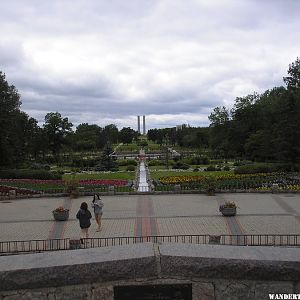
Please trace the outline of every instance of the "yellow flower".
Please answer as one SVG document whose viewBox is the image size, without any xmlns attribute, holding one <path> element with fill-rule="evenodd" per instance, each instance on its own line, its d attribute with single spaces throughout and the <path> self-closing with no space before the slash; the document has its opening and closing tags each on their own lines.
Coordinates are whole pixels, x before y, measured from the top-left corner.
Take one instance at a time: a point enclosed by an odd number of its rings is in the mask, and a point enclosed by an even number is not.
<svg viewBox="0 0 300 300">
<path fill-rule="evenodd" d="M 65 210 L 66 209 L 62 206 L 60 206 L 54 210 L 57 212 L 64 212 Z"/>
</svg>

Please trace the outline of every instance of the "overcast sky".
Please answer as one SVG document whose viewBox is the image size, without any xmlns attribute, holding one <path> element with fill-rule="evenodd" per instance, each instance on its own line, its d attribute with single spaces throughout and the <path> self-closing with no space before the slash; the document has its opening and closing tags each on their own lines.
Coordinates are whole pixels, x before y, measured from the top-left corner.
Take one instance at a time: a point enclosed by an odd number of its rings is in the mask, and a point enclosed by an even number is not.
<svg viewBox="0 0 300 300">
<path fill-rule="evenodd" d="M 2 0 L 0 4 L 0 70 L 4 72 L 9 83 L 15 85 L 21 94 L 22 109 L 43 124 L 46 113 L 58 111 L 76 125 L 84 122 L 101 126 L 113 123 L 120 127 L 130 127 L 137 130 L 137 115 L 146 115 L 147 129 L 157 127 L 169 127 L 184 123 L 193 126 L 205 126 L 209 124 L 208 116 L 215 106 L 231 107 L 236 97 L 244 96 L 255 91 L 259 93 L 275 86 L 284 85 L 282 79 L 286 74 L 288 67 L 300 54 L 300 0 L 42 0 Z"/>
</svg>

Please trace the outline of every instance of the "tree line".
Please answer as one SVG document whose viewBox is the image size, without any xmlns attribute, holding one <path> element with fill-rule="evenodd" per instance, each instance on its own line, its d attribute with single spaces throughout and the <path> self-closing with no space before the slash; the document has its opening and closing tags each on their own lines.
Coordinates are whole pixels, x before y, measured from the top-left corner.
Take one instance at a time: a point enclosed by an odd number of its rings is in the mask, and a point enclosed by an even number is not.
<svg viewBox="0 0 300 300">
<path fill-rule="evenodd" d="M 158 129 L 149 130 L 148 135 L 151 140 L 161 143 L 165 143 L 167 139 L 173 145 L 177 144 L 181 146 L 209 148 L 212 156 L 218 158 L 231 158 L 246 159 L 254 161 L 285 162 L 298 163 L 300 160 L 300 59 L 297 57 L 296 61 L 290 64 L 287 72 L 289 76 L 282 78 L 286 86 L 275 87 L 261 94 L 255 93 L 242 97 L 237 97 L 232 110 L 223 106 L 214 108 L 209 117 L 210 122 L 210 126 L 206 128 L 197 128 L 186 126 L 180 126 L 176 128 Z"/>
<path fill-rule="evenodd" d="M 236 98 L 234 106 L 231 110 L 225 107 L 216 107 L 208 118 L 211 122 L 210 129 L 210 144 L 211 148 L 216 155 L 227 157 L 239 157 L 257 161 L 275 161 L 297 163 L 300 159 L 300 60 L 298 57 L 296 61 L 289 65 L 288 76 L 283 78 L 286 86 L 275 87 L 260 94 L 255 93 L 242 97 Z"/>
<path fill-rule="evenodd" d="M 188 125 L 183 125 L 171 128 L 157 129 L 150 129 L 147 134 L 148 138 L 160 144 L 170 145 L 178 145 L 182 147 L 200 148 L 210 152 L 212 157 L 249 159 L 255 161 L 276 161 L 298 163 L 300 159 L 300 61 L 298 57 L 295 62 L 290 64 L 287 72 L 289 76 L 282 78 L 286 86 L 275 87 L 261 94 L 255 93 L 242 97 L 237 97 L 233 108 L 229 109 L 224 106 L 214 108 L 209 117 L 210 123 L 209 127 L 192 127 Z M 43 126 L 39 126 L 37 120 L 29 116 L 20 109 L 21 104 L 20 95 L 14 85 L 10 85 L 6 80 L 5 74 L 0 71 L 0 167 L 18 167 L 25 161 L 42 161 L 50 152 L 58 161 L 62 152 L 69 151 L 92 151 L 103 150 L 106 145 L 120 142 L 125 143 L 130 143 L 139 136 L 138 132 L 128 127 L 123 127 L 120 131 L 113 123 L 102 128 L 98 125 L 85 123 L 78 125 L 74 132 L 72 123 L 58 112 L 51 112 L 46 114 Z"/>
<path fill-rule="evenodd" d="M 138 136 L 138 132 L 128 127 L 124 127 L 119 131 L 115 124 L 110 124 L 102 128 L 98 125 L 83 123 L 79 125 L 73 131 L 73 125 L 67 117 L 63 117 L 59 112 L 51 112 L 46 114 L 43 126 L 39 126 L 37 120 L 29 116 L 20 109 L 21 104 L 20 95 L 14 85 L 9 85 L 4 74 L 0 70 L 0 167 L 19 167 L 24 161 L 34 161 L 43 162 L 46 155 L 50 154 L 59 162 L 61 153 L 67 151 L 95 151 L 102 150 L 108 144 L 112 144 L 120 142 L 125 143 L 130 143 Z"/>
</svg>

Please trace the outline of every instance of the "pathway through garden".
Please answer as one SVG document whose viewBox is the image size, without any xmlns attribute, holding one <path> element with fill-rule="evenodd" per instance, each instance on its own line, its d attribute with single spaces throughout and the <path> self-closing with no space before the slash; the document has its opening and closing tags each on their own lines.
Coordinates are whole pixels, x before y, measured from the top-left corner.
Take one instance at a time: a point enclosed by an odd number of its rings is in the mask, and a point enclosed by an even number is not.
<svg viewBox="0 0 300 300">
<path fill-rule="evenodd" d="M 144 161 L 140 161 L 139 170 L 139 177 L 138 192 L 149 192 L 149 185 L 147 181 L 147 172 Z"/>
</svg>

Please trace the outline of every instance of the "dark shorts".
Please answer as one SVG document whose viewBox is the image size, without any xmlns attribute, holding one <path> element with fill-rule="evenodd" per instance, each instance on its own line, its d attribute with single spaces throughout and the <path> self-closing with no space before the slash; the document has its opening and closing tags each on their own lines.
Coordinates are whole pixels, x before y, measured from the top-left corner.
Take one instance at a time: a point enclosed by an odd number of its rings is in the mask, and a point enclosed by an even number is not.
<svg viewBox="0 0 300 300">
<path fill-rule="evenodd" d="M 86 227 L 84 227 L 80 226 L 81 229 L 86 229 L 90 227 L 90 225 Z"/>
</svg>

